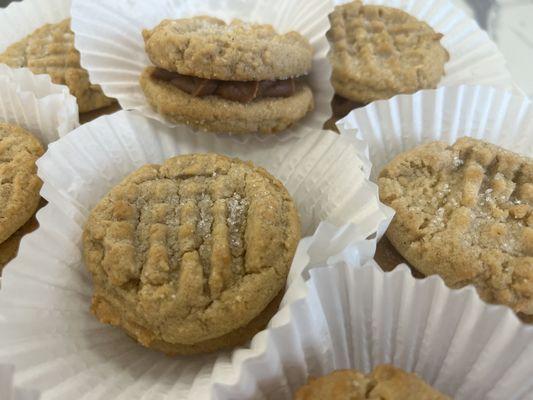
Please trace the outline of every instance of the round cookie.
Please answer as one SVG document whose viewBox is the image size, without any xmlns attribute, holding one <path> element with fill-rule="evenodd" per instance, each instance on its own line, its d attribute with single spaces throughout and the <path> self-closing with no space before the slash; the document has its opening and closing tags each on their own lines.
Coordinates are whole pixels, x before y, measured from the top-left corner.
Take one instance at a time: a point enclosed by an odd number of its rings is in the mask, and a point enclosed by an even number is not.
<svg viewBox="0 0 533 400">
<path fill-rule="evenodd" d="M 32 217 L 38 206 L 40 199 L 39 193 L 42 183 L 37 174 L 36 160 L 45 152 L 38 140 L 30 133 L 18 126 L 0 122 L 0 243 L 4 242 Z"/>
<path fill-rule="evenodd" d="M 28 67 L 35 74 L 49 74 L 53 83 L 67 85 L 72 95 L 76 97 L 80 114 L 105 107 L 113 104 L 114 100 L 106 97 L 99 86 L 90 83 L 88 73 L 80 66 L 80 56 L 74 45 L 74 35 L 70 29 L 70 18 L 55 24 L 46 24 L 21 40 L 7 48 L 0 56 L 0 62 L 14 68 Z"/>
<path fill-rule="evenodd" d="M 439 142 L 425 144 L 399 155 L 384 168 L 379 177 L 380 199 L 396 210 L 396 215 L 388 229 L 387 236 L 399 253 L 423 275 L 439 274 L 448 285 L 455 288 L 473 284 L 484 301 L 504 304 L 519 312 L 533 315 L 533 160 L 518 155 L 488 143 L 469 138 L 461 138 L 452 146 Z"/>
<path fill-rule="evenodd" d="M 382 399 L 393 400 L 450 400 L 450 398 L 437 391 L 427 384 L 414 373 L 408 373 L 391 365 L 378 365 L 371 373 L 366 375 L 356 370 L 338 370 L 317 379 L 310 379 L 309 383 L 298 390 L 295 395 L 294 400 L 322 400 L 326 399 L 347 400 Z"/>
<path fill-rule="evenodd" d="M 296 93 L 289 97 L 272 97 L 260 99 L 249 103 L 243 103 L 224 99 L 214 95 L 202 97 L 195 97 L 181 90 L 169 82 L 165 82 L 152 77 L 153 67 L 148 67 L 141 76 L 140 83 L 148 101 L 155 110 L 173 123 L 185 123 L 197 129 L 218 132 L 229 132 L 241 134 L 252 132 L 269 133 L 275 133 L 285 129 L 299 120 L 314 107 L 313 96 L 311 89 L 303 83 L 296 83 Z"/>
<path fill-rule="evenodd" d="M 231 81 L 255 81 L 277 79 L 285 79 L 306 74 L 311 69 L 313 49 L 307 40 L 297 32 L 290 32 L 283 35 L 277 34 L 271 25 L 248 24 L 236 19 L 230 25 L 216 18 L 201 16 L 192 18 L 173 20 L 164 20 L 152 30 L 144 30 L 143 34 L 147 54 L 153 64 L 163 69 L 201 78 Z"/>
<path fill-rule="evenodd" d="M 276 309 L 300 235 L 299 219 L 293 201 L 283 185 L 264 170 L 242 161 L 215 154 L 193 154 L 171 158 L 161 165 L 147 165 L 134 172 L 105 196 L 92 211 L 86 224 L 83 237 L 84 257 L 94 281 L 93 311 L 101 321 L 119 326 L 145 346 L 176 355 L 210 351 L 240 343 L 263 327 Z"/>
<path fill-rule="evenodd" d="M 365 104 L 380 99 L 386 99 L 398 94 L 415 92 L 421 89 L 435 88 L 444 74 L 444 65 L 449 59 L 449 54 L 440 43 L 442 35 L 436 32 L 427 24 L 401 10 L 382 6 L 364 5 L 359 0 L 335 7 L 334 13 L 330 14 L 331 30 L 327 33 L 332 48 L 329 56 L 333 69 L 331 82 L 337 94 L 353 101 Z"/>
</svg>

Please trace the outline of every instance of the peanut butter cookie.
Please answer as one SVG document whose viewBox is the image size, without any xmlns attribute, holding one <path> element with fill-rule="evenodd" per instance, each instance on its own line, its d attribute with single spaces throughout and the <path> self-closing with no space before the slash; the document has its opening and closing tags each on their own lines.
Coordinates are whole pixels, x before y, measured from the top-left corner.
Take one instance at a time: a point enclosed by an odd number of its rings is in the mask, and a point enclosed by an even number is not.
<svg viewBox="0 0 533 400">
<path fill-rule="evenodd" d="M 433 389 L 415 374 L 406 372 L 391 365 L 378 365 L 370 374 L 366 375 L 355 370 L 338 370 L 318 379 L 310 379 L 309 383 L 298 390 L 293 399 L 298 400 L 361 400 L 372 399 L 379 400 L 383 399 L 392 400 L 450 400 L 450 398 Z"/>
<path fill-rule="evenodd" d="M 283 35 L 277 34 L 271 25 L 248 24 L 237 19 L 228 25 L 220 19 L 203 16 L 198 17 L 175 20 L 164 20 L 152 30 L 144 30 L 143 35 L 146 46 L 146 52 L 153 63 L 162 69 L 200 78 L 228 81 L 255 81 L 268 80 L 273 78 L 284 79 L 306 74 L 311 68 L 313 49 L 307 40 L 297 32 L 290 32 Z"/>
<path fill-rule="evenodd" d="M 120 326 L 143 345 L 172 354 L 207 352 L 244 342 L 265 325 L 277 307 L 300 235 L 300 225 L 295 205 L 283 185 L 264 170 L 242 161 L 215 154 L 194 154 L 171 158 L 162 165 L 147 165 L 133 173 L 101 200 L 91 213 L 84 230 L 84 257 L 94 281 L 93 312 L 101 321 Z"/>
<path fill-rule="evenodd" d="M 21 40 L 7 48 L 0 56 L 0 63 L 4 63 L 14 68 L 28 67 L 34 74 L 49 74 L 53 83 L 67 85 L 71 93 L 77 100 L 80 114 L 108 106 L 114 103 L 113 99 L 106 97 L 98 85 L 90 84 L 88 73 L 80 65 L 80 56 L 74 45 L 74 35 L 70 29 L 70 18 L 59 23 L 53 24 L 46 24 Z"/>
<path fill-rule="evenodd" d="M 0 122 L 0 243 L 5 241 L 30 219 L 37 209 L 40 199 L 39 193 L 42 183 L 37 174 L 36 160 L 45 152 L 38 140 L 30 133 L 18 126 Z"/>
<path fill-rule="evenodd" d="M 165 20 L 153 29 L 143 31 L 146 51 L 155 67 L 148 67 L 141 76 L 140 83 L 150 105 L 159 113 L 172 122 L 189 124 L 195 128 L 208 131 L 238 133 L 274 133 L 283 130 L 305 116 L 314 106 L 312 91 L 302 77 L 311 70 L 313 49 L 304 37 L 294 31 L 280 36 L 270 25 L 249 24 L 236 20 L 229 25 L 218 19 L 207 16 L 176 20 Z"/>
<path fill-rule="evenodd" d="M 440 43 L 442 35 L 436 32 L 427 24 L 401 10 L 382 6 L 365 5 L 359 0 L 336 7 L 330 16 L 331 28 L 327 35 L 332 48 L 329 56 L 333 69 L 331 80 L 337 94 L 352 101 L 365 104 L 380 99 L 386 99 L 401 93 L 412 93 L 422 89 L 435 88 L 444 74 L 444 64 L 449 60 L 449 54 Z"/>
<path fill-rule="evenodd" d="M 426 275 L 439 274 L 448 285 L 455 288 L 473 284 L 482 298 L 489 302 L 505 304 L 518 312 L 533 315 L 533 161 L 488 143 L 470 138 L 461 138 L 451 147 L 441 141 L 423 145 L 399 155 L 384 168 L 380 175 L 379 182 L 381 200 L 396 210 L 396 215 L 387 232 L 387 237 L 402 256 L 419 271 Z"/>
</svg>

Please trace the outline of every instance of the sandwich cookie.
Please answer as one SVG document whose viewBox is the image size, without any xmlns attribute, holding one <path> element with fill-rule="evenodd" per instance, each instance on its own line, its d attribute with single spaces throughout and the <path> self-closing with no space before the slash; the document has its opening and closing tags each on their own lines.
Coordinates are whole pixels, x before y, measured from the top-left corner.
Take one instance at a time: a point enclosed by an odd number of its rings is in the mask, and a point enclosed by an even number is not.
<svg viewBox="0 0 533 400">
<path fill-rule="evenodd" d="M 163 21 L 153 29 L 143 31 L 146 51 L 153 64 L 142 73 L 140 83 L 148 101 L 154 109 L 168 120 L 175 123 L 185 123 L 199 130 L 245 134 L 257 132 L 266 133 L 280 132 L 301 119 L 313 108 L 313 93 L 303 78 L 311 70 L 313 50 L 308 41 L 300 34 L 293 32 L 280 35 L 269 25 L 249 24 L 235 19 L 230 25 L 216 18 L 202 17 Z"/>
<path fill-rule="evenodd" d="M 192 154 L 172 158 L 160 165 L 146 165 L 130 175 L 103 198 L 92 211 L 85 227 L 83 238 L 85 262 L 93 276 L 94 288 L 92 311 L 102 322 L 119 326 L 143 345 L 170 354 L 204 353 L 244 343 L 265 326 L 277 310 L 300 235 L 300 224 L 295 204 L 282 184 L 264 170 L 249 163 L 215 154 Z"/>
</svg>

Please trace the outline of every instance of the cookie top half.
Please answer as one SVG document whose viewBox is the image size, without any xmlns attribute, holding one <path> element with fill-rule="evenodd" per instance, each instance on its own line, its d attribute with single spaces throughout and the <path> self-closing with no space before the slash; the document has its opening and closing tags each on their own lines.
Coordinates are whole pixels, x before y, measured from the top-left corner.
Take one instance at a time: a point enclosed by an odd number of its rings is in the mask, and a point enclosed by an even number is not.
<svg viewBox="0 0 533 400">
<path fill-rule="evenodd" d="M 0 122 L 0 244 L 6 240 L 23 225 L 28 221 L 36 210 L 40 199 L 39 192 L 42 184 L 37 175 L 36 161 L 44 152 L 43 148 L 39 142 L 31 133 L 16 125 Z"/>
<path fill-rule="evenodd" d="M 278 34 L 271 25 L 249 24 L 236 19 L 229 24 L 216 18 L 201 16 L 186 19 L 172 20 L 165 20 L 152 29 L 143 31 L 146 51 L 150 59 L 157 67 L 182 74 L 207 79 L 215 79 L 229 81 L 252 81 L 285 79 L 306 74 L 311 69 L 313 49 L 306 38 L 296 32 Z"/>
<path fill-rule="evenodd" d="M 474 284 L 485 301 L 505 304 L 520 312 L 533 314 L 533 160 L 485 142 L 470 138 L 461 138 L 452 147 L 440 141 L 422 145 L 398 156 L 384 168 L 379 179 L 380 197 L 383 202 L 395 209 L 396 215 L 387 233 L 388 237 L 401 254 L 417 269 L 426 275 L 440 274 L 448 285 L 455 287 Z"/>
<path fill-rule="evenodd" d="M 105 196 L 91 213 L 84 231 L 84 251 L 86 263 L 94 278 L 95 296 L 102 298 L 113 307 L 121 320 L 116 322 L 147 346 L 155 342 L 175 344 L 194 344 L 224 335 L 247 324 L 262 312 L 284 287 L 289 268 L 300 236 L 299 218 L 293 201 L 284 186 L 264 170 L 248 163 L 214 154 L 193 154 L 171 158 L 161 165 L 147 165 L 134 172 Z"/>
<path fill-rule="evenodd" d="M 434 88 L 444 74 L 444 64 L 450 57 L 440 42 L 442 35 L 436 32 L 426 23 L 401 10 L 384 6 L 366 5 L 357 0 L 337 7 L 330 16 L 331 28 L 327 35 L 331 45 L 330 59 L 332 64 L 332 83 L 337 94 L 357 102 L 366 103 L 380 99 L 384 99 L 400 93 L 411 93 L 421 89 Z"/>
</svg>

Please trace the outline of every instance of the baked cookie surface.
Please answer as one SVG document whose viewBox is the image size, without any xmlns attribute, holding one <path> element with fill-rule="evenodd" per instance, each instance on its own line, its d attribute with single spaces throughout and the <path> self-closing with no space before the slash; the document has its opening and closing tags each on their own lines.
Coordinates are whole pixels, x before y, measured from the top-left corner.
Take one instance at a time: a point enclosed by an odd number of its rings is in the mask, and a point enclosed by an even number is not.
<svg viewBox="0 0 533 400">
<path fill-rule="evenodd" d="M 76 97 L 80 113 L 87 112 L 111 105 L 115 101 L 105 96 L 99 86 L 90 83 L 88 73 L 80 65 L 80 56 L 74 45 L 74 35 L 70 29 L 70 18 L 54 24 L 46 24 L 23 39 L 7 48 L 0 56 L 0 62 L 14 68 L 28 67 L 34 74 L 46 74 L 50 75 L 53 83 L 67 85 L 72 95 Z"/>
<path fill-rule="evenodd" d="M 280 36 L 270 25 L 249 24 L 235 19 L 230 25 L 217 18 L 201 16 L 176 20 L 164 20 L 152 30 L 144 30 L 143 34 L 147 54 L 154 65 L 164 69 L 202 78 L 235 81 L 255 81 L 275 79 L 284 79 L 306 74 L 311 68 L 313 49 L 306 39 L 297 32 L 290 32 Z"/>
<path fill-rule="evenodd" d="M 294 400 L 361 400 L 372 399 L 379 400 L 383 399 L 392 400 L 449 400 L 450 398 L 438 392 L 413 373 L 408 373 L 391 365 L 378 365 L 371 373 L 366 375 L 354 370 L 338 370 L 328 375 L 315 379 L 310 379 L 309 383 L 298 390 L 295 395 Z"/>
<path fill-rule="evenodd" d="M 396 210 L 396 215 L 388 229 L 387 236 L 399 253 L 419 271 L 426 275 L 439 274 L 450 287 L 458 287 L 473 284 L 482 298 L 489 302 L 505 304 L 518 312 L 533 315 L 533 161 L 488 143 L 470 138 L 461 138 L 452 146 L 439 142 L 425 144 L 399 155 L 384 168 L 379 177 L 380 199 Z"/>
<path fill-rule="evenodd" d="M 262 169 L 241 161 L 214 154 L 194 154 L 171 158 L 161 165 L 149 165 L 142 167 L 109 192 L 92 211 L 84 230 L 84 257 L 94 281 L 93 311 L 101 321 L 120 326 L 145 346 L 171 353 L 183 354 L 210 351 L 247 340 L 246 335 L 261 329 L 277 307 L 276 298 L 283 289 L 300 235 L 300 225 L 295 205 L 283 185 Z"/>
<path fill-rule="evenodd" d="M 331 80 L 337 94 L 353 101 L 365 104 L 380 99 L 386 99 L 401 93 L 412 93 L 421 89 L 435 88 L 444 74 L 444 64 L 449 60 L 449 54 L 440 43 L 442 35 L 436 32 L 427 24 L 401 10 L 384 6 L 364 5 L 359 0 L 335 7 L 334 13 L 330 14 L 331 30 L 327 33 L 332 48 L 329 56 L 333 70 Z"/>
<path fill-rule="evenodd" d="M 42 183 L 37 174 L 36 160 L 45 152 L 40 143 L 31 133 L 15 125 L 0 122 L 0 243 L 5 241 L 32 217 L 38 206 L 40 199 L 39 193 Z"/>
</svg>

